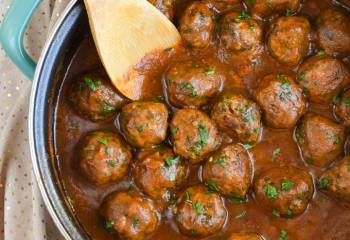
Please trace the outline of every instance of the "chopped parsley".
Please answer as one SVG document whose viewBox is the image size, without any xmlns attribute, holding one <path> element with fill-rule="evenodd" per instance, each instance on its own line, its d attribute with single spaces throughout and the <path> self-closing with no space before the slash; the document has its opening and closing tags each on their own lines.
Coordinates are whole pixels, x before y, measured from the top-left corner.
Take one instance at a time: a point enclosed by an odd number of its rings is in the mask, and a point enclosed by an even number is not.
<svg viewBox="0 0 350 240">
<path fill-rule="evenodd" d="M 116 163 L 116 161 L 112 159 L 108 160 L 107 159 L 107 164 L 111 166 L 111 167 L 115 167 Z"/>
<path fill-rule="evenodd" d="M 292 15 L 294 13 L 289 9 L 286 10 L 286 15 L 287 17 Z"/>
<path fill-rule="evenodd" d="M 325 56 L 326 54 L 327 53 L 323 50 L 319 50 L 318 52 L 317 50 L 316 56 Z"/>
<path fill-rule="evenodd" d="M 281 151 L 281 149 L 279 148 L 277 148 L 273 151 L 272 160 L 275 160 L 278 155 L 280 155 Z"/>
<path fill-rule="evenodd" d="M 292 189 L 294 187 L 294 183 L 292 181 L 288 180 L 282 180 L 281 186 L 281 190 L 283 191 L 287 191 Z"/>
<path fill-rule="evenodd" d="M 191 231 L 191 235 L 194 236 L 198 235 L 197 234 L 197 230 L 193 229 Z"/>
<path fill-rule="evenodd" d="M 236 220 L 237 219 L 244 217 L 247 213 L 248 212 L 244 210 L 242 211 L 235 216 Z"/>
<path fill-rule="evenodd" d="M 191 193 L 187 191 L 185 193 L 185 200 L 187 201 L 191 201 Z"/>
<path fill-rule="evenodd" d="M 165 100 L 163 96 L 159 95 L 155 97 L 155 100 L 159 102 L 164 102 Z"/>
<path fill-rule="evenodd" d="M 208 143 L 209 135 L 207 131 L 203 125 L 199 125 L 198 130 L 199 131 L 200 139 L 196 144 L 196 146 L 199 146 L 200 148 L 204 147 L 204 145 Z"/>
<path fill-rule="evenodd" d="M 109 230 L 113 229 L 114 223 L 115 225 L 114 221 L 106 221 L 105 224 L 105 229 Z"/>
<path fill-rule="evenodd" d="M 196 63 L 192 63 L 192 66 L 195 68 L 200 68 L 200 64 Z"/>
<path fill-rule="evenodd" d="M 210 69 L 206 69 L 205 72 L 206 75 L 211 77 L 215 75 L 216 71 L 216 69 L 214 68 L 208 68 Z"/>
<path fill-rule="evenodd" d="M 84 80 L 86 84 L 92 91 L 96 91 L 97 87 L 92 79 L 88 77 L 85 77 Z"/>
<path fill-rule="evenodd" d="M 308 164 L 312 164 L 314 160 L 312 157 L 308 156 L 306 157 L 306 161 Z"/>
<path fill-rule="evenodd" d="M 173 135 L 177 133 L 178 132 L 178 128 L 176 127 L 171 127 L 170 130 L 171 134 L 173 134 Z"/>
<path fill-rule="evenodd" d="M 179 87 L 180 87 L 180 90 L 191 89 L 193 89 L 193 85 L 190 83 L 181 83 Z"/>
<path fill-rule="evenodd" d="M 344 100 L 342 101 L 346 106 L 350 106 L 350 98 L 344 98 L 346 99 L 342 99 Z"/>
<path fill-rule="evenodd" d="M 338 134 L 334 135 L 327 133 L 326 134 L 326 139 L 334 142 L 332 143 L 335 145 L 340 143 L 340 136 Z"/>
<path fill-rule="evenodd" d="M 280 233 L 279 238 L 279 240 L 285 240 L 288 235 L 288 232 L 284 230 L 283 229 Z"/>
<path fill-rule="evenodd" d="M 133 221 L 133 225 L 132 223 L 133 228 L 136 228 L 137 227 L 139 223 L 139 219 L 138 216 L 134 216 Z"/>
<path fill-rule="evenodd" d="M 228 197 L 228 199 L 232 201 L 233 202 L 240 204 L 246 202 L 247 200 L 247 199 L 243 197 L 237 196 L 235 194 L 231 193 Z"/>
<path fill-rule="evenodd" d="M 98 142 L 104 145 L 108 145 L 109 139 L 107 138 L 101 138 L 97 140 Z"/>
<path fill-rule="evenodd" d="M 181 159 L 181 157 L 179 156 L 177 156 L 173 158 L 169 157 L 166 157 L 164 160 L 165 165 L 166 167 L 170 167 L 174 165 L 177 165 L 178 163 Z"/>
<path fill-rule="evenodd" d="M 266 5 L 267 8 L 272 9 L 273 9 L 273 4 L 271 2 L 267 2 Z"/>
<path fill-rule="evenodd" d="M 137 131 L 139 132 L 143 132 L 146 127 L 148 127 L 149 124 L 146 122 L 144 123 L 143 124 L 136 127 Z"/>
<path fill-rule="evenodd" d="M 206 182 L 208 186 L 208 193 L 217 192 L 220 190 L 218 185 L 210 179 L 209 178 Z"/>
<path fill-rule="evenodd" d="M 305 143 L 305 139 L 304 136 L 298 133 L 296 133 L 296 139 L 299 143 L 303 144 L 301 143 Z"/>
<path fill-rule="evenodd" d="M 200 202 L 196 201 L 198 202 L 196 202 L 192 204 L 194 209 L 195 209 L 196 214 L 201 214 L 203 210 L 204 207 L 202 206 Z"/>
<path fill-rule="evenodd" d="M 302 93 L 304 94 L 308 94 L 309 92 L 309 90 L 305 87 L 302 88 Z"/>
<path fill-rule="evenodd" d="M 251 149 L 257 145 L 254 144 L 240 144 L 247 150 Z"/>
<path fill-rule="evenodd" d="M 340 102 L 340 98 L 339 95 L 334 95 L 336 96 L 333 96 L 332 100 L 334 104 L 338 104 Z"/>
<path fill-rule="evenodd" d="M 280 72 L 277 72 L 276 74 L 276 78 L 278 79 L 282 79 L 280 78 L 284 77 L 284 74 Z"/>
<path fill-rule="evenodd" d="M 215 159 L 215 163 L 216 163 L 222 166 L 222 167 L 226 167 L 226 165 L 225 156 L 221 156 Z"/>
<path fill-rule="evenodd" d="M 250 7 L 254 7 L 255 3 L 254 0 L 249 0 L 248 3 Z"/>
<path fill-rule="evenodd" d="M 280 212 L 277 210 L 273 210 L 272 213 L 274 216 L 279 217 L 280 217 Z"/>
<path fill-rule="evenodd" d="M 247 19 L 250 19 L 250 17 L 247 12 L 243 11 L 242 12 L 238 17 L 239 20 L 245 19 L 249 20 Z"/>
<path fill-rule="evenodd" d="M 197 97 L 198 95 L 197 91 L 192 91 L 194 92 L 189 93 L 188 96 L 191 97 Z"/>
<path fill-rule="evenodd" d="M 265 194 L 269 199 L 276 199 L 278 197 L 279 193 L 276 187 L 270 184 L 266 184 L 264 188 Z"/>
<path fill-rule="evenodd" d="M 328 187 L 330 185 L 331 181 L 332 180 L 327 177 L 322 178 L 319 182 L 318 185 L 320 189 L 324 189 Z"/>
</svg>

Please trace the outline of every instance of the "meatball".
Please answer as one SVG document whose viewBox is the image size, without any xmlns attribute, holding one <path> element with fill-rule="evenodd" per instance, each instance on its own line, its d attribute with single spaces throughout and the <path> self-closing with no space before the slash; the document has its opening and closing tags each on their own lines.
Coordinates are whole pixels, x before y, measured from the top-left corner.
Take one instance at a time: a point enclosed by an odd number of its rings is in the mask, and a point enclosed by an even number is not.
<svg viewBox="0 0 350 240">
<path fill-rule="evenodd" d="M 324 167 L 334 160 L 342 155 L 343 151 L 343 147 L 345 140 L 345 131 L 344 127 L 329 119 L 325 117 L 311 113 L 308 113 L 302 120 L 300 125 L 296 131 L 296 139 L 301 149 L 304 160 L 308 163 L 320 167 Z"/>
<path fill-rule="evenodd" d="M 320 189 L 341 200 L 344 200 L 350 203 L 350 156 L 345 156 L 343 159 L 337 162 L 324 172 L 319 181 L 318 185 Z"/>
<path fill-rule="evenodd" d="M 288 14 L 291 14 L 297 11 L 299 8 L 301 0 L 244 0 L 246 4 L 254 16 L 259 17 L 261 18 L 270 16 L 274 14 L 277 14 L 285 12 Z"/>
<path fill-rule="evenodd" d="M 265 120 L 266 120 L 267 124 L 275 128 L 290 128 L 294 127 L 301 116 L 305 113 L 307 105 L 306 101 L 303 95 L 302 89 L 296 84 L 291 76 L 281 73 L 271 74 L 264 77 L 260 82 L 257 88 L 254 93 L 257 101 L 263 111 Z"/>
<path fill-rule="evenodd" d="M 80 145 L 82 146 L 80 153 L 80 168 L 83 174 L 92 182 L 98 185 L 101 185 L 119 181 L 127 172 L 129 164 L 132 158 L 132 155 L 130 147 L 124 143 L 119 135 L 113 132 L 100 130 L 98 131 L 89 132 L 81 141 Z"/>
<path fill-rule="evenodd" d="M 211 117 L 217 124 L 220 129 L 227 132 L 228 134 L 238 138 L 241 142 L 246 143 L 255 143 L 259 141 L 261 136 L 261 132 L 262 126 L 260 108 L 256 103 L 240 94 L 235 94 L 226 92 L 219 99 L 213 106 L 211 112 Z"/>
<path fill-rule="evenodd" d="M 314 189 L 313 180 L 310 174 L 304 170 L 291 166 L 285 166 L 283 167 L 274 167 L 262 173 L 256 180 L 254 188 L 257 201 L 265 207 L 271 210 L 273 215 L 285 217 L 292 217 L 300 214 L 304 212 L 313 196 Z"/>
<path fill-rule="evenodd" d="M 340 101 L 336 103 L 335 108 L 335 113 L 341 120 L 346 127 L 350 127 L 350 90 L 347 90 L 342 96 L 340 99 Z"/>
<path fill-rule="evenodd" d="M 309 41 L 309 37 L 311 30 L 310 23 L 306 18 L 297 16 L 292 16 L 290 17 L 282 17 L 278 18 L 276 22 L 271 25 L 271 28 L 267 43 L 271 54 L 275 59 L 281 63 L 291 67 L 298 65 L 301 61 L 306 55 L 308 51 Z"/>
<path fill-rule="evenodd" d="M 256 21 L 250 18 L 250 17 L 247 13 L 243 11 L 242 13 L 233 12 L 226 14 L 222 22 L 221 27 L 220 39 L 221 43 L 225 49 L 238 53 L 248 50 L 255 51 L 262 46 L 263 38 L 263 33 L 262 26 Z"/>
<path fill-rule="evenodd" d="M 226 11 L 230 9 L 231 9 L 239 4 L 240 4 L 240 0 L 203 0 L 203 2 L 205 2 L 209 8 L 212 8 L 216 10 L 214 11 L 221 12 Z"/>
<path fill-rule="evenodd" d="M 173 20 L 175 12 L 175 0 L 149 0 L 149 2 L 159 9 L 169 20 Z"/>
<path fill-rule="evenodd" d="M 326 8 L 319 16 L 316 22 L 317 28 L 317 41 L 319 46 L 326 51 L 329 55 L 337 56 L 346 54 L 350 54 L 350 18 L 343 13 L 333 8 Z"/>
<path fill-rule="evenodd" d="M 143 151 L 138 154 L 137 159 L 134 170 L 134 176 L 136 185 L 151 197 L 155 199 L 160 199 L 162 198 L 168 200 L 170 197 L 170 191 L 182 184 L 186 176 L 187 172 L 187 167 L 183 160 L 182 160 L 180 156 L 176 156 L 171 149 L 165 148 L 159 148 L 159 150 L 153 150 Z"/>
<path fill-rule="evenodd" d="M 166 77 L 168 96 L 170 103 L 175 106 L 180 107 L 190 106 L 191 107 L 199 107 L 207 104 L 211 97 L 212 97 L 218 93 L 221 87 L 223 79 L 223 75 L 217 72 L 215 67 L 212 67 L 202 61 L 198 62 L 194 61 L 186 61 L 173 64 L 169 69 L 167 73 Z"/>
<path fill-rule="evenodd" d="M 69 99 L 73 108 L 83 117 L 90 120 L 94 121 L 98 121 L 107 119 L 115 115 L 118 109 L 120 109 L 124 103 L 124 99 L 117 93 L 115 89 L 111 84 L 107 76 L 99 71 L 92 73 L 86 73 L 79 76 L 74 83 L 69 93 Z"/>
<path fill-rule="evenodd" d="M 106 222 L 106 228 L 115 230 L 119 235 L 122 239 L 131 240 L 142 240 L 148 235 L 155 231 L 157 227 L 158 223 L 158 215 L 153 204 L 148 200 L 144 198 L 138 194 L 129 192 L 118 192 L 112 194 L 106 198 L 100 210 L 101 215 L 105 218 Z"/>
<path fill-rule="evenodd" d="M 224 224 L 227 216 L 227 212 L 225 208 L 224 204 L 220 196 L 216 193 L 212 192 L 208 192 L 207 188 L 199 185 L 187 188 L 179 197 L 177 201 L 176 206 L 174 209 L 174 213 L 177 224 L 179 227 L 181 232 L 186 235 L 204 237 L 212 234 L 220 230 Z"/>
<path fill-rule="evenodd" d="M 252 163 L 249 155 L 246 149 L 242 146 L 238 144 L 230 144 L 212 155 L 206 163 L 203 169 L 203 179 L 209 187 L 211 189 L 219 192 L 225 195 L 231 196 L 238 199 L 245 199 L 247 193 L 251 184 L 253 172 L 252 167 Z"/>
<path fill-rule="evenodd" d="M 332 100 L 342 89 L 349 81 L 349 73 L 345 65 L 341 61 L 331 57 L 327 56 L 313 56 L 304 62 L 298 70 L 297 79 L 299 83 L 303 88 L 304 92 L 307 92 L 312 102 L 323 104 L 330 104 Z"/>
<path fill-rule="evenodd" d="M 182 109 L 177 111 L 172 119 L 170 124 L 174 151 L 185 158 L 189 159 L 191 163 L 197 163 L 203 160 L 209 154 L 217 149 L 221 143 L 221 139 L 216 127 L 215 123 L 204 113 L 198 110 L 192 109 Z"/>
<path fill-rule="evenodd" d="M 203 3 L 196 1 L 191 4 L 185 11 L 182 16 L 180 20 L 180 24 L 179 28 L 182 37 L 189 46 L 196 48 L 204 48 L 208 46 L 213 36 L 215 25 L 215 23 L 212 18 L 212 14 L 208 7 Z"/>
<path fill-rule="evenodd" d="M 229 238 L 226 240 L 263 240 L 263 239 L 259 234 L 255 233 L 235 233 L 231 234 Z"/>
<path fill-rule="evenodd" d="M 123 107 L 120 116 L 120 125 L 121 129 L 125 136 L 128 142 L 132 145 L 136 147 L 150 147 L 154 145 L 159 144 L 166 139 L 166 135 L 167 129 L 168 111 L 166 105 L 162 103 L 154 102 L 135 102 L 128 104 Z"/>
</svg>

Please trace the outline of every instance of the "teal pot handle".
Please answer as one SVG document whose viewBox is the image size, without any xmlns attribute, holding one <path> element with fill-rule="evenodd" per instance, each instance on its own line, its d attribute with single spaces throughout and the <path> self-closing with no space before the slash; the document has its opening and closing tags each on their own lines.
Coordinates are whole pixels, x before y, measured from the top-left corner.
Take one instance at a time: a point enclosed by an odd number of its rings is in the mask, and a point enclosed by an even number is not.
<svg viewBox="0 0 350 240">
<path fill-rule="evenodd" d="M 3 48 L 9 57 L 13 62 L 29 79 L 33 79 L 34 74 L 35 70 L 36 64 L 28 54 L 24 48 L 23 41 L 24 35 L 27 25 L 36 9 L 41 1 L 42 0 L 13 0 L 10 7 L 3 20 L 2 24 L 0 28 L 0 41 Z"/>
</svg>

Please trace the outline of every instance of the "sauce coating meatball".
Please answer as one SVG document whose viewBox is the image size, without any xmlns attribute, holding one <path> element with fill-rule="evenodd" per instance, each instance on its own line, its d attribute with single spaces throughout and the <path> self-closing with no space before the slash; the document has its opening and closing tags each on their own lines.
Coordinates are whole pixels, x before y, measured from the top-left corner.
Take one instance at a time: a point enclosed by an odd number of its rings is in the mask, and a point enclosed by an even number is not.
<svg viewBox="0 0 350 240">
<path fill-rule="evenodd" d="M 247 193 L 250 187 L 252 180 L 253 171 L 252 164 L 250 157 L 246 149 L 242 146 L 238 144 L 231 144 L 221 149 L 211 156 L 205 164 L 203 170 L 203 179 L 211 190 L 220 192 L 220 193 L 239 199 L 245 199 Z"/>
<path fill-rule="evenodd" d="M 202 106 L 208 103 L 211 97 L 215 96 L 219 91 L 221 87 L 223 79 L 223 75 L 217 72 L 215 67 L 210 66 L 202 61 L 196 61 L 192 60 L 194 61 L 179 62 L 172 65 L 169 69 L 166 76 L 168 95 L 169 100 L 172 105 L 179 107 L 186 107 L 184 106 L 198 107 Z"/>
<path fill-rule="evenodd" d="M 135 182 L 137 186 L 150 196 L 155 199 L 163 199 L 168 200 L 170 197 L 171 191 L 183 183 L 187 173 L 187 167 L 183 161 L 180 156 L 176 156 L 171 149 L 167 148 L 161 148 L 158 150 L 149 150 L 143 151 L 138 154 L 137 159 L 135 163 L 134 174 Z"/>
<path fill-rule="evenodd" d="M 182 37 L 189 46 L 196 48 L 204 48 L 208 46 L 213 36 L 214 29 L 215 27 L 215 23 L 212 18 L 212 14 L 208 7 L 205 4 L 198 1 L 195 1 L 186 9 L 182 16 L 180 20 L 180 24 L 179 28 Z"/>
<path fill-rule="evenodd" d="M 345 84 L 349 83 L 349 72 L 345 65 L 341 61 L 331 57 L 327 56 L 313 56 L 304 62 L 298 70 L 297 79 L 299 83 L 303 88 L 304 92 L 307 92 L 312 102 L 323 104 L 330 104 L 335 96 L 341 91 Z"/>
<path fill-rule="evenodd" d="M 335 197 L 341 200 L 344 200 L 350 203 L 350 156 L 345 156 L 343 159 L 337 162 L 324 172 L 319 181 L 318 185 L 321 190 L 326 191 L 330 195 Z"/>
<path fill-rule="evenodd" d="M 167 124 L 168 116 L 168 111 L 166 105 L 162 103 L 152 102 L 134 102 L 129 104 L 128 104 L 123 107 L 120 116 L 120 125 L 121 129 L 125 136 L 128 142 L 132 145 L 136 147 L 150 147 L 154 145 L 159 144 L 165 140 L 168 123 Z"/>
<path fill-rule="evenodd" d="M 261 25 L 256 21 L 250 18 L 250 17 L 247 13 L 243 11 L 242 13 L 233 12 L 226 14 L 222 22 L 221 27 L 220 37 L 221 43 L 225 49 L 238 53 L 248 50 L 252 51 L 256 51 L 262 46 L 263 36 L 263 31 Z"/>
<path fill-rule="evenodd" d="M 285 12 L 290 14 L 296 12 L 299 8 L 301 0 L 244 0 L 246 4 L 252 13 L 254 15 L 261 18 L 270 16 L 274 14 L 277 14 Z"/>
<path fill-rule="evenodd" d="M 201 111 L 193 109 L 181 109 L 176 112 L 170 123 L 174 152 L 190 160 L 191 163 L 197 163 L 201 161 L 209 154 L 214 151 L 219 147 L 221 140 L 215 124 L 206 114 Z"/>
<path fill-rule="evenodd" d="M 341 120 L 346 127 L 350 127 L 350 92 L 348 89 L 342 96 L 339 101 L 339 102 L 336 103 L 335 108 L 335 113 Z"/>
<path fill-rule="evenodd" d="M 206 187 L 198 185 L 198 186 L 189 187 L 179 196 L 178 200 L 174 209 L 174 213 L 177 224 L 183 234 L 191 236 L 195 236 L 204 237 L 212 234 L 220 230 L 224 223 L 227 216 L 227 212 L 225 208 L 224 204 L 220 196 L 216 193 L 212 192 L 208 192 L 208 189 Z"/>
<path fill-rule="evenodd" d="M 124 103 L 124 99 L 117 93 L 115 89 L 111 84 L 107 76 L 98 71 L 91 73 L 86 73 L 79 76 L 74 83 L 69 94 L 69 99 L 74 109 L 83 117 L 90 120 L 95 121 L 105 120 L 115 115 L 117 111 Z"/>
<path fill-rule="evenodd" d="M 326 166 L 337 158 L 340 157 L 343 152 L 343 147 L 345 140 L 345 131 L 344 127 L 329 119 L 325 117 L 311 113 L 304 116 L 299 127 L 297 128 L 296 133 L 296 139 L 301 149 L 304 160 L 309 164 L 321 167 L 325 167 Z"/>
<path fill-rule="evenodd" d="M 106 198 L 100 210 L 100 214 L 105 218 L 106 222 L 106 228 L 111 230 L 115 230 L 122 239 L 131 240 L 143 240 L 147 236 L 156 230 L 158 223 L 158 216 L 154 206 L 150 201 L 135 193 L 123 192 L 118 192 L 112 194 Z"/>
<path fill-rule="evenodd" d="M 229 238 L 226 240 L 263 240 L 263 239 L 259 234 L 255 233 L 235 233 L 231 234 Z"/>
<path fill-rule="evenodd" d="M 310 174 L 304 170 L 291 166 L 285 166 L 283 167 L 274 167 L 262 173 L 256 180 L 254 188 L 257 201 L 264 206 L 272 211 L 271 213 L 276 216 L 291 217 L 298 215 L 304 212 L 313 196 L 314 189 L 313 180 Z"/>
<path fill-rule="evenodd" d="M 175 12 L 175 0 L 148 0 L 148 1 L 160 10 L 169 20 L 173 20 Z"/>
<path fill-rule="evenodd" d="M 256 103 L 242 95 L 227 92 L 222 95 L 219 99 L 213 106 L 211 112 L 211 117 L 217 124 L 220 129 L 227 132 L 228 134 L 238 138 L 241 142 L 246 143 L 255 143 L 259 141 L 261 136 L 262 124 L 261 118 L 260 107 Z"/>
<path fill-rule="evenodd" d="M 329 54 L 333 56 L 337 56 L 345 54 L 350 53 L 350 18 L 343 13 L 333 8 L 326 8 L 319 16 L 316 22 L 317 28 L 317 37 L 318 45 L 323 49 Z"/>
<path fill-rule="evenodd" d="M 271 74 L 264 77 L 260 82 L 257 88 L 254 93 L 256 99 L 258 103 L 262 109 L 264 114 L 264 118 L 267 124 L 275 128 L 290 128 L 294 127 L 301 116 L 305 113 L 307 105 L 301 88 L 296 84 L 291 76 L 281 73 Z"/>
<path fill-rule="evenodd" d="M 80 145 L 82 146 L 80 153 L 80 168 L 84 175 L 92 182 L 98 185 L 102 185 L 118 181 L 125 175 L 128 169 L 132 156 L 130 147 L 126 145 L 118 134 L 108 131 L 99 130 L 101 131 L 97 131 L 89 132 L 85 137 L 81 139 Z"/>
<path fill-rule="evenodd" d="M 215 11 L 220 12 L 226 11 L 232 8 L 238 4 L 240 4 L 240 0 L 201 0 L 206 3 L 209 8 L 213 8 Z"/>
<path fill-rule="evenodd" d="M 277 21 L 272 24 L 270 32 L 267 43 L 271 54 L 277 61 L 288 66 L 295 66 L 299 64 L 301 60 L 305 57 L 308 51 L 309 41 L 309 35 L 311 31 L 310 23 L 306 18 L 297 16 L 292 16 L 290 17 L 281 17 L 277 19 Z"/>
</svg>

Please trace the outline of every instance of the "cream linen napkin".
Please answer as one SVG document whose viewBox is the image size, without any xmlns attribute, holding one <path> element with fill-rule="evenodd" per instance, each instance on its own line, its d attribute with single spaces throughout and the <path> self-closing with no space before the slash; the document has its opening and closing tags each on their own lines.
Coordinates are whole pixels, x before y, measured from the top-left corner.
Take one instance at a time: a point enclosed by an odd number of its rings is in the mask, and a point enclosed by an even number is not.
<svg viewBox="0 0 350 240">
<path fill-rule="evenodd" d="M 46 239 L 53 240 L 62 238 L 52 222 L 43 204 L 32 170 L 28 142 L 27 120 L 28 118 L 28 105 L 31 88 L 31 83 L 10 61 L 1 48 L 0 55 L 0 215 L 0 239 L 13 240 L 39 240 Z M 33 58 L 37 60 L 39 56 L 49 30 L 61 13 L 69 0 L 44 0 L 40 6 L 31 22 L 26 35 L 26 47 Z M 11 0 L 0 0 L 0 6 L 1 20 L 6 11 Z"/>
</svg>

